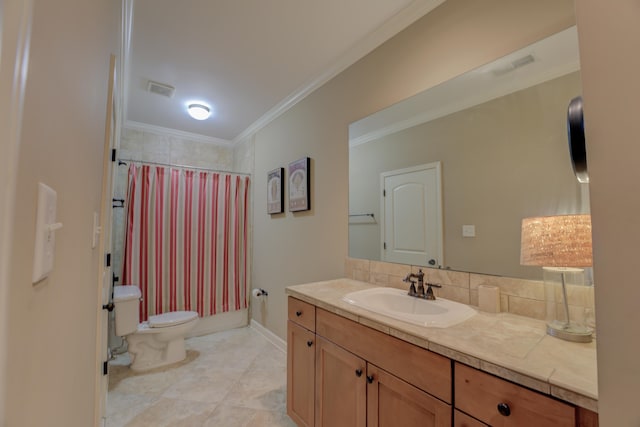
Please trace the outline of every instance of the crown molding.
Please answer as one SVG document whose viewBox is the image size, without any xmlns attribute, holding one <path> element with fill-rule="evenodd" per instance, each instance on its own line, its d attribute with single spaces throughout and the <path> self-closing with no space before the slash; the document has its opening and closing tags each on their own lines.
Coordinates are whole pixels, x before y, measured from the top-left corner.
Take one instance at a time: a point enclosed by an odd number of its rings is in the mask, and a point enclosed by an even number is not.
<svg viewBox="0 0 640 427">
<path fill-rule="evenodd" d="M 446 0 L 415 0 L 410 5 L 403 9 L 379 27 L 363 38 L 338 59 L 331 67 L 285 98 L 234 138 L 232 142 L 237 143 L 254 134 L 294 106 L 323 85 L 386 41 L 444 2 Z"/>
<path fill-rule="evenodd" d="M 233 142 L 225 139 L 217 138 L 189 132 L 147 124 L 139 122 L 127 120 L 124 124 L 123 128 L 126 129 L 134 130 L 172 136 L 176 137 L 204 143 L 227 147 L 233 146 Z"/>
</svg>

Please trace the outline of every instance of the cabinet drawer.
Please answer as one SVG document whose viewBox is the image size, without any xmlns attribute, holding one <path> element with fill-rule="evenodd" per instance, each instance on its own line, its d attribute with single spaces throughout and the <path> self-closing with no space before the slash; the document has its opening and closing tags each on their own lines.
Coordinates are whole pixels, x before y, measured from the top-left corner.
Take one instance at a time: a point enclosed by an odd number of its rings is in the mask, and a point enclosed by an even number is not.
<svg viewBox="0 0 640 427">
<path fill-rule="evenodd" d="M 446 402 L 451 404 L 451 363 L 449 359 L 399 339 L 321 309 L 317 309 L 317 333 L 369 362 L 382 367 L 388 372 Z"/>
<path fill-rule="evenodd" d="M 572 427 L 576 425 L 575 407 L 561 402 L 549 397 L 461 364 L 455 362 L 455 407 L 492 426 L 545 427 Z M 498 408 L 500 404 L 503 408 L 501 413 Z"/>
<path fill-rule="evenodd" d="M 288 319 L 298 324 L 311 331 L 315 331 L 315 306 L 292 297 L 288 297 Z"/>
</svg>

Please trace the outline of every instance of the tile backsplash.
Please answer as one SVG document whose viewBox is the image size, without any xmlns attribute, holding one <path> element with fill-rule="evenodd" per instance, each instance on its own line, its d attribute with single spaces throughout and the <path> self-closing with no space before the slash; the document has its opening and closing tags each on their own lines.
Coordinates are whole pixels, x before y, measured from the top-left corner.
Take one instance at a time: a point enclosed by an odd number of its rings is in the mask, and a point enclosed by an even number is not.
<svg viewBox="0 0 640 427">
<path fill-rule="evenodd" d="M 435 288 L 433 293 L 437 296 L 478 307 L 478 292 L 481 285 L 497 286 L 500 291 L 500 311 L 543 320 L 547 319 L 547 310 L 553 310 L 553 303 L 547 303 L 546 298 L 550 293 L 545 291 L 545 281 L 540 281 L 496 276 L 438 269 L 351 258 L 345 260 L 345 277 L 378 285 L 408 290 L 408 284 L 402 281 L 408 272 L 416 272 L 421 268 L 425 274 L 425 282 L 439 284 L 443 288 Z M 593 286 L 567 284 L 567 293 L 571 320 L 595 327 L 594 310 Z M 556 306 L 561 301 L 556 294 Z M 562 306 L 556 308 L 561 312 Z"/>
<path fill-rule="evenodd" d="M 122 130 L 119 157 L 136 161 L 154 162 L 192 167 L 202 167 L 224 171 L 232 171 L 233 165 L 233 150 L 231 146 L 222 146 L 207 142 L 150 130 L 144 130 L 124 127 Z"/>
</svg>

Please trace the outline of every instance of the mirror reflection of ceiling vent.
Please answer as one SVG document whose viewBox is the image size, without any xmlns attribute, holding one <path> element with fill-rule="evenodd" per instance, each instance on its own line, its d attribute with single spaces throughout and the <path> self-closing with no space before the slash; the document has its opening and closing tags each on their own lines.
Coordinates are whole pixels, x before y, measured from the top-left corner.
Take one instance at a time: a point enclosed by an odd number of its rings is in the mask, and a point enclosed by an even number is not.
<svg viewBox="0 0 640 427">
<path fill-rule="evenodd" d="M 147 90 L 152 93 L 153 93 L 170 98 L 172 97 L 175 91 L 175 88 L 169 85 L 149 80 L 147 86 Z"/>
<path fill-rule="evenodd" d="M 517 59 L 509 63 L 497 68 L 492 71 L 495 76 L 500 76 L 527 65 L 533 63 L 535 60 L 534 56 L 530 54 Z"/>
</svg>

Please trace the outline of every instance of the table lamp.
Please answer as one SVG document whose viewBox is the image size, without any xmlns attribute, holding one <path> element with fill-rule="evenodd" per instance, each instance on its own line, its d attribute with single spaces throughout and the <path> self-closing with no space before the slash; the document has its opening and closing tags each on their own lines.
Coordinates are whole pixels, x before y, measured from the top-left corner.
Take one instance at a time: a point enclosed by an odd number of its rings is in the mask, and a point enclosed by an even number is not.
<svg viewBox="0 0 640 427">
<path fill-rule="evenodd" d="M 520 265 L 541 266 L 548 270 L 557 271 L 561 277 L 561 295 L 564 314 L 564 320 L 551 320 L 547 325 L 547 334 L 566 340 L 576 342 L 590 342 L 592 333 L 591 329 L 570 321 L 565 275 L 569 267 L 590 267 L 592 263 L 591 219 L 589 214 L 577 214 L 526 218 L 522 220 L 521 239 L 521 250 Z"/>
</svg>

